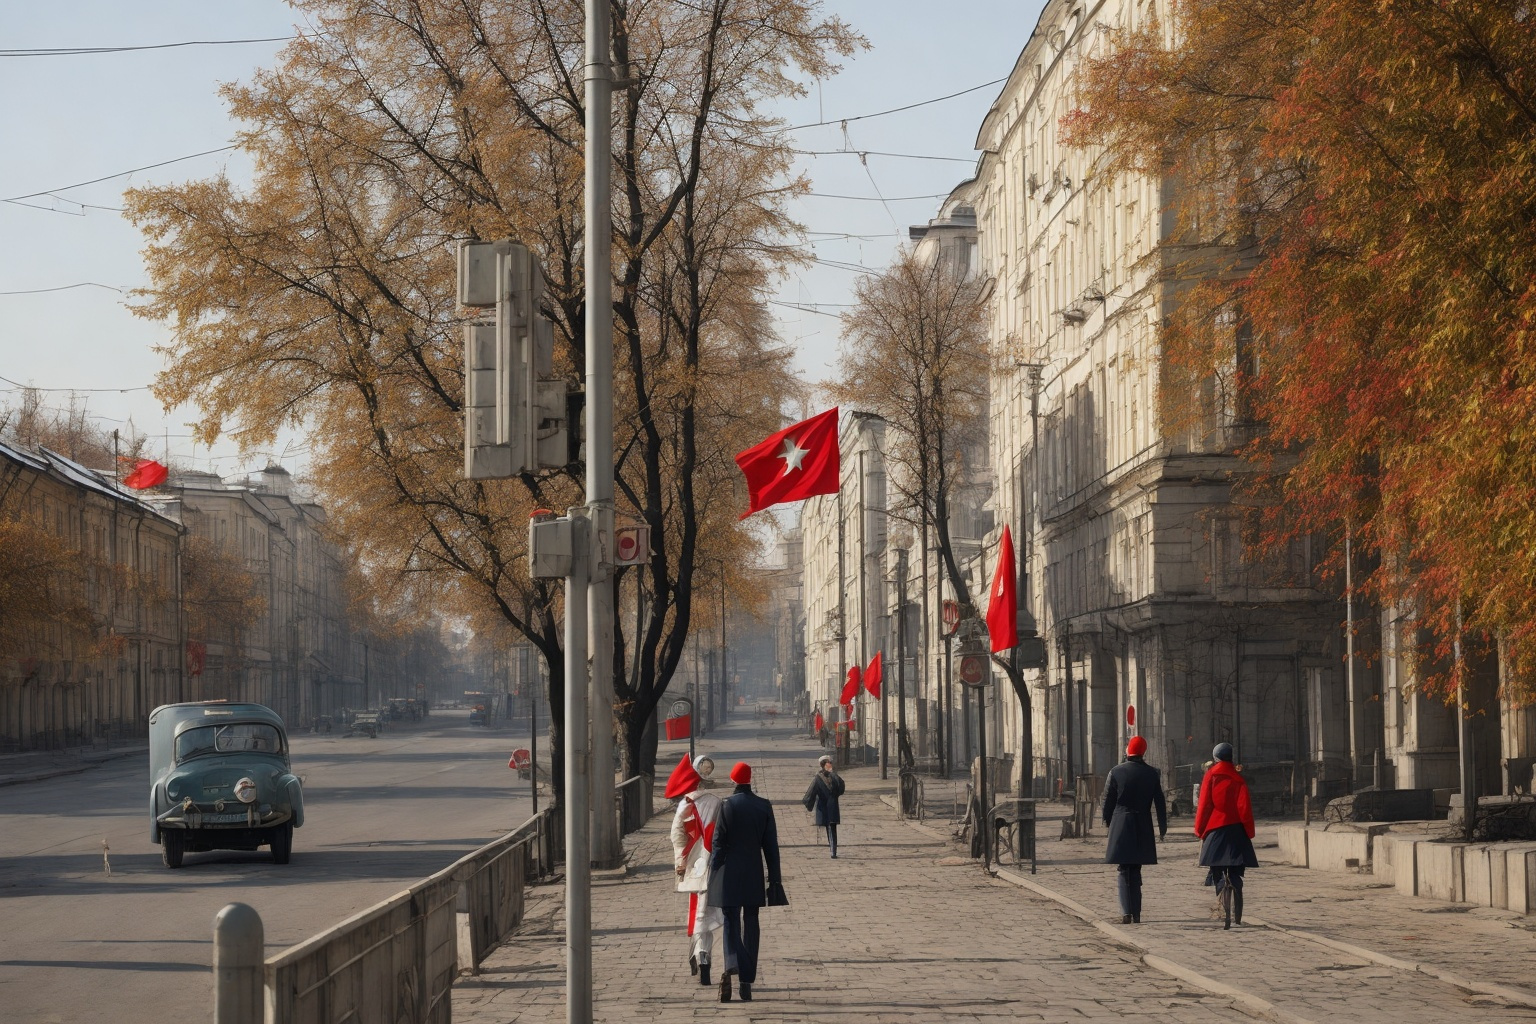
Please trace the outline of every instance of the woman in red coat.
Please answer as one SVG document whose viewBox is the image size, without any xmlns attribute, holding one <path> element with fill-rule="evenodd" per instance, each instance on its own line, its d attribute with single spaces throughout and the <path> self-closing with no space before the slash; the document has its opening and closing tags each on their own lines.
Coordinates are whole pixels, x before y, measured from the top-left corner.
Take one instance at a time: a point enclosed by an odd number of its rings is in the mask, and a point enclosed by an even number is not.
<svg viewBox="0 0 1536 1024">
<path fill-rule="evenodd" d="M 1244 869 L 1259 867 L 1252 843 L 1255 829 L 1248 786 L 1233 762 L 1233 749 L 1229 743 L 1220 743 L 1213 750 L 1214 761 L 1201 781 L 1194 831 L 1203 840 L 1199 864 L 1209 868 L 1205 884 L 1215 886 L 1225 916 L 1224 927 L 1229 929 L 1234 915 L 1238 924 L 1242 923 Z"/>
</svg>

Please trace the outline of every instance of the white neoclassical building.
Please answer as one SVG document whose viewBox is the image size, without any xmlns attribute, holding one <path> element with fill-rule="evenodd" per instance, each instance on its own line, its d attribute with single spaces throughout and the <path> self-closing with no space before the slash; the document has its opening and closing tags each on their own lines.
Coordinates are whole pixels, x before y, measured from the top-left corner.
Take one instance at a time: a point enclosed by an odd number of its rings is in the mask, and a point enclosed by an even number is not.
<svg viewBox="0 0 1536 1024">
<path fill-rule="evenodd" d="M 1312 550 L 1300 543 L 1281 564 L 1257 564 L 1244 542 L 1231 485 L 1244 466 L 1232 452 L 1245 435 L 1238 409 L 1218 401 L 1204 418 L 1160 416 L 1165 365 L 1157 331 L 1174 298 L 1163 282 L 1160 244 L 1174 228 L 1166 180 L 1105 172 L 1101 154 L 1065 146 L 1058 125 L 1075 103 L 1074 76 L 1084 58 L 1110 45 L 1116 30 L 1168 19 L 1165 0 L 1050 1 L 979 130 L 979 167 L 968 197 L 977 215 L 980 269 L 993 283 L 992 463 L 998 524 L 1010 523 L 1028 575 L 1024 585 L 1049 653 L 1049 668 L 1028 673 L 1034 709 L 1033 775 L 1037 789 L 1052 789 L 1082 773 L 1101 775 L 1121 757 L 1128 735 L 1140 733 L 1152 744 L 1149 759 L 1163 767 L 1200 765 L 1216 740 L 1233 741 L 1244 761 L 1294 788 L 1309 764 L 1337 756 L 1343 748 L 1306 725 L 1341 700 L 1342 610 L 1314 584 Z M 1018 707 L 1003 685 L 1000 718 L 1018 722 Z M 1018 727 L 999 722 L 1009 751 Z"/>
</svg>

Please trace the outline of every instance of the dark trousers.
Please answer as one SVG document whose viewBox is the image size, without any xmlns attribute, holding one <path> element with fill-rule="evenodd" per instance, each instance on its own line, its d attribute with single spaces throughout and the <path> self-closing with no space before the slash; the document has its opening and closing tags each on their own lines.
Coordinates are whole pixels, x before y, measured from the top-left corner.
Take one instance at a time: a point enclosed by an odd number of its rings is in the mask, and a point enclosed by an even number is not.
<svg viewBox="0 0 1536 1024">
<path fill-rule="evenodd" d="M 825 826 L 830 853 L 835 856 L 837 852 L 837 824 L 829 824 Z"/>
<path fill-rule="evenodd" d="M 1120 864 L 1118 868 L 1118 894 L 1122 915 L 1140 916 L 1142 905 L 1142 864 Z"/>
<path fill-rule="evenodd" d="M 725 942 L 727 951 L 734 954 L 740 981 L 749 985 L 756 980 L 760 936 L 759 906 L 723 907 Z"/>
</svg>

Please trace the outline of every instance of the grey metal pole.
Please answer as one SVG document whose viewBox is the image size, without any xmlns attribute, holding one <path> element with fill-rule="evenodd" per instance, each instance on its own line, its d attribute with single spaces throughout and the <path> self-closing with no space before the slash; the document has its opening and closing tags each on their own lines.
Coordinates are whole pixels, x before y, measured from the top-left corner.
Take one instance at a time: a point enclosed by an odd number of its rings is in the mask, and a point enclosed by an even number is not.
<svg viewBox="0 0 1536 1024">
<path fill-rule="evenodd" d="M 529 702 L 530 732 L 530 784 L 531 814 L 536 817 L 538 813 L 538 780 L 537 775 L 538 753 L 537 735 L 538 731 L 538 716 L 539 674 L 534 668 L 535 658 L 531 648 L 525 648 L 526 657 L 520 665 L 521 681 L 528 694 Z M 531 683 L 527 680 L 530 675 L 535 677 Z"/>
<path fill-rule="evenodd" d="M 896 708 L 897 712 L 896 747 L 898 770 L 911 767 L 907 759 L 908 740 L 905 707 L 905 668 L 907 644 L 906 626 L 905 549 L 898 549 L 896 616 Z"/>
<path fill-rule="evenodd" d="M 988 687 L 984 686 L 977 689 L 977 702 L 979 706 L 977 731 L 980 768 L 978 785 L 980 808 L 980 819 L 978 823 L 981 833 L 984 870 L 990 871 L 991 823 L 991 816 L 988 804 L 988 779 L 989 769 L 987 755 L 985 719 Z"/>
<path fill-rule="evenodd" d="M 1352 531 L 1346 525 L 1345 546 L 1346 662 L 1346 689 L 1349 735 L 1348 746 L 1350 761 L 1350 779 L 1351 793 L 1359 788 L 1359 777 L 1354 640 L 1354 621 L 1352 563 Z"/>
<path fill-rule="evenodd" d="M 584 276 L 585 280 L 586 498 L 593 531 L 587 600 L 590 636 L 593 845 L 594 856 L 605 866 L 617 863 L 622 846 L 614 812 L 613 671 L 615 612 L 611 579 L 612 538 L 614 511 L 613 435 L 613 346 L 611 233 L 611 123 L 612 119 L 611 18 L 608 0 L 586 0 L 586 95 Z M 566 719 L 574 729 L 588 719 Z"/>
<path fill-rule="evenodd" d="M 846 583 L 845 562 L 845 516 L 842 481 L 840 476 L 837 506 L 838 534 L 838 589 L 837 632 L 839 669 L 835 677 L 834 688 L 841 685 L 840 681 L 846 679 L 847 663 Z M 846 724 L 843 733 L 843 744 L 841 748 L 834 748 L 834 755 L 844 767 L 848 764 L 851 744 L 851 732 Z M 881 758 L 882 778 L 885 777 L 884 738 L 882 734 L 882 753 Z M 838 731 L 833 728 L 834 742 Z"/>
<path fill-rule="evenodd" d="M 564 755 L 565 773 L 567 1024 L 592 1024 L 591 888 L 591 775 L 587 652 L 588 630 L 586 594 L 588 590 L 591 531 L 584 509 L 573 509 L 570 514 L 573 552 L 571 573 L 566 585 L 565 648 L 565 718 L 567 735 Z"/>
<path fill-rule="evenodd" d="M 214 1024 L 261 1024 L 264 1013 L 263 984 L 264 930 L 260 915 L 249 905 L 237 902 L 226 905 L 215 916 L 213 926 Z"/>
</svg>

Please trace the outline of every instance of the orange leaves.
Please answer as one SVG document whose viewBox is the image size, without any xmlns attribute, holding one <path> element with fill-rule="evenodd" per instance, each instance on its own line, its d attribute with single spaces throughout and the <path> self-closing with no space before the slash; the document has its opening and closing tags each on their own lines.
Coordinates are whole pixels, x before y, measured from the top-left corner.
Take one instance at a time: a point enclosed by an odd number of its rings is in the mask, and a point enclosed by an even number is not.
<svg viewBox="0 0 1536 1024">
<path fill-rule="evenodd" d="M 1235 296 L 1252 327 L 1260 368 L 1248 390 L 1263 431 L 1251 453 L 1261 468 L 1283 474 L 1285 501 L 1302 529 L 1340 532 L 1347 522 L 1381 566 L 1369 582 L 1378 594 L 1415 603 L 1419 622 L 1444 639 L 1460 631 L 1501 637 L 1519 694 L 1536 695 L 1527 667 L 1536 664 L 1536 589 L 1531 586 L 1536 538 L 1536 439 L 1529 425 L 1536 410 L 1536 357 L 1530 334 L 1536 299 L 1536 24 L 1520 7 L 1495 0 L 1305 0 L 1301 2 L 1182 0 L 1173 5 L 1177 44 L 1168 47 L 1152 32 L 1121 38 L 1119 50 L 1085 69 L 1082 107 L 1065 121 L 1076 144 L 1105 146 L 1122 166 L 1156 167 L 1175 188 L 1187 242 L 1230 247 L 1252 261 L 1246 279 L 1215 287 L 1209 254 L 1172 253 L 1171 278 L 1207 282 L 1190 288 L 1166 338 L 1175 363 L 1196 374 L 1226 362 L 1225 339 L 1201 325 Z"/>
</svg>

